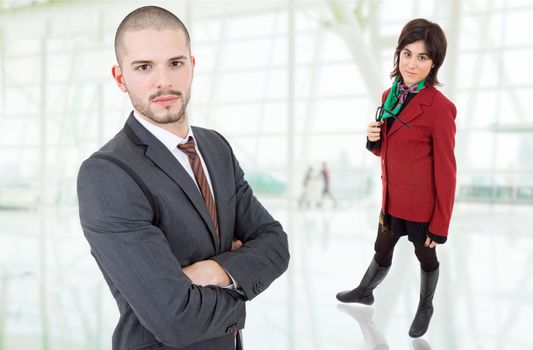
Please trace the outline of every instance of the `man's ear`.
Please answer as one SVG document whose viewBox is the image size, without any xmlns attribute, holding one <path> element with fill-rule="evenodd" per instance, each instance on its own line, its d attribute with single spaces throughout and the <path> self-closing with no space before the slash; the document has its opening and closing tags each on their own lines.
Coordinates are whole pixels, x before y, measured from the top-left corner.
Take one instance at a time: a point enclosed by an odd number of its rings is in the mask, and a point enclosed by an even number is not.
<svg viewBox="0 0 533 350">
<path fill-rule="evenodd" d="M 116 65 L 115 64 L 112 68 L 112 75 L 117 85 L 123 92 L 127 92 L 127 88 L 124 82 L 124 77 L 121 70 L 120 66 Z"/>
</svg>

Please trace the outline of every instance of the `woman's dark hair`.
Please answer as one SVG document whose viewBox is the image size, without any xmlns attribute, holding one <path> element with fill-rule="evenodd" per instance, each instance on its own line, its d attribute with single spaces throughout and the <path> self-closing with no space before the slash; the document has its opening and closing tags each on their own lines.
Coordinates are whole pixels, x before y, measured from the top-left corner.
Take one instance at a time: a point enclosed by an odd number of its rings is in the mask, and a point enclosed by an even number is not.
<svg viewBox="0 0 533 350">
<path fill-rule="evenodd" d="M 426 80 L 426 86 L 430 86 L 441 85 L 437 78 L 437 73 L 443 62 L 446 54 L 447 44 L 445 34 L 439 25 L 422 18 L 418 18 L 410 21 L 405 25 L 399 37 L 394 57 L 394 68 L 390 75 L 393 78 L 401 77 L 399 66 L 400 54 L 403 49 L 407 45 L 420 40 L 424 41 L 429 58 L 433 61 L 433 66 Z"/>
</svg>

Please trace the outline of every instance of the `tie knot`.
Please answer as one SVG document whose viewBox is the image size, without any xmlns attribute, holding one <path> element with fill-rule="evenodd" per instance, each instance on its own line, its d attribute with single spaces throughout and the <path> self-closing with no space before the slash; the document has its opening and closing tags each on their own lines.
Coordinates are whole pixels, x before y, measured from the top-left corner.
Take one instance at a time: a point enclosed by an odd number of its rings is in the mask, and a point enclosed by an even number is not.
<svg viewBox="0 0 533 350">
<path fill-rule="evenodd" d="M 195 148 L 195 144 L 194 140 L 192 136 L 191 135 L 186 143 L 178 144 L 178 148 L 185 153 L 190 157 L 196 157 L 197 155 L 196 149 Z"/>
</svg>

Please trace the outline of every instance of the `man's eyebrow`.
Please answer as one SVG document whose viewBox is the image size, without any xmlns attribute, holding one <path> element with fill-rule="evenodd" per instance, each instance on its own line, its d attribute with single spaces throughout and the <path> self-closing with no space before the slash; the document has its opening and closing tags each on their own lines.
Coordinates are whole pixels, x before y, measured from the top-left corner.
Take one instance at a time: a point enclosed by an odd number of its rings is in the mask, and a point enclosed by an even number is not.
<svg viewBox="0 0 533 350">
<path fill-rule="evenodd" d="M 150 64 L 154 62 L 150 60 L 135 60 L 130 63 L 131 65 L 135 65 L 140 64 L 140 65 L 145 64 Z M 184 55 L 180 55 L 168 59 L 168 61 L 182 60 L 188 58 Z"/>
<path fill-rule="evenodd" d="M 180 56 L 173 57 L 168 60 L 170 61 L 179 60 L 186 59 L 187 57 L 183 55 L 178 55 Z"/>
<path fill-rule="evenodd" d="M 153 63 L 153 61 L 147 60 L 135 60 L 130 63 L 131 65 L 142 64 L 146 64 Z"/>
</svg>

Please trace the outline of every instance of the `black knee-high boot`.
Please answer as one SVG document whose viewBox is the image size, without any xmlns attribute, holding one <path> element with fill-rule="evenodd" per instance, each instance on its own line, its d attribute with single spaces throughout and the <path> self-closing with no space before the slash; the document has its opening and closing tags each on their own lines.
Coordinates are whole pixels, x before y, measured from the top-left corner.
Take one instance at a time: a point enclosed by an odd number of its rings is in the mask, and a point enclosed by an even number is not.
<svg viewBox="0 0 533 350">
<path fill-rule="evenodd" d="M 372 293 L 379 283 L 381 283 L 390 269 L 390 267 L 380 267 L 378 264 L 373 257 L 369 266 L 358 287 L 352 290 L 338 293 L 336 297 L 339 301 L 347 303 L 349 302 L 370 305 L 374 303 L 374 297 Z"/>
<path fill-rule="evenodd" d="M 423 336 L 427 330 L 434 310 L 432 302 L 439 277 L 439 267 L 429 273 L 421 269 L 421 277 L 420 298 L 418 308 L 416 314 L 409 331 L 409 336 L 416 338 Z"/>
</svg>

